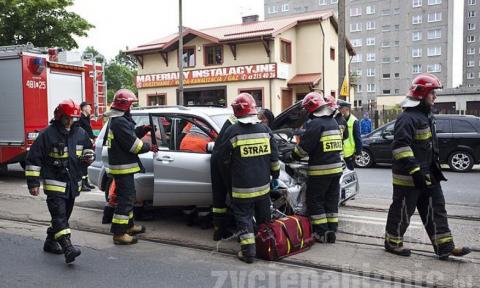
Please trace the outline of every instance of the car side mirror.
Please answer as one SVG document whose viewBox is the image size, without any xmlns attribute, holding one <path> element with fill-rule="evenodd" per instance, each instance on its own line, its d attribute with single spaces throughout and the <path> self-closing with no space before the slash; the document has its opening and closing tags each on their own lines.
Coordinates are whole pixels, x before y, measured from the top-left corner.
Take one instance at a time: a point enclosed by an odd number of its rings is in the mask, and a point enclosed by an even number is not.
<svg viewBox="0 0 480 288">
<path fill-rule="evenodd" d="M 212 153 L 215 145 L 215 142 L 209 142 L 207 145 L 207 149 L 206 147 L 207 153 Z"/>
</svg>

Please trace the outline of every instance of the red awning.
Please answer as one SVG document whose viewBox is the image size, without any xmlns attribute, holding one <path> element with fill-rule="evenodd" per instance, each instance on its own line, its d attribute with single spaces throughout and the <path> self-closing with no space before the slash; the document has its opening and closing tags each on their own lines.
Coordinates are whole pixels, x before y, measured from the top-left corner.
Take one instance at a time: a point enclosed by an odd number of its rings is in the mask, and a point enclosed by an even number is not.
<svg viewBox="0 0 480 288">
<path fill-rule="evenodd" d="M 315 86 L 320 82 L 321 78 L 321 73 L 310 73 L 308 74 L 299 74 L 295 75 L 292 79 L 288 81 L 288 86 L 306 85 Z"/>
</svg>

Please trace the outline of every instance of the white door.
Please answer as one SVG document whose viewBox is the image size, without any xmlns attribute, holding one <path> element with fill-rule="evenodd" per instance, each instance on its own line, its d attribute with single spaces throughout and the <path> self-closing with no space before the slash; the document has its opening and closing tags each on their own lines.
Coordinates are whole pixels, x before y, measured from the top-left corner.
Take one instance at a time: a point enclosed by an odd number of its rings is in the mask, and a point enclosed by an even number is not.
<svg viewBox="0 0 480 288">
<path fill-rule="evenodd" d="M 84 97 L 83 78 L 83 74 L 67 73 L 63 72 L 53 71 L 49 69 L 47 76 L 48 102 L 48 115 L 49 119 L 53 118 L 54 111 L 57 106 L 61 101 L 71 99 L 76 103 L 79 104 L 83 101 Z"/>
</svg>

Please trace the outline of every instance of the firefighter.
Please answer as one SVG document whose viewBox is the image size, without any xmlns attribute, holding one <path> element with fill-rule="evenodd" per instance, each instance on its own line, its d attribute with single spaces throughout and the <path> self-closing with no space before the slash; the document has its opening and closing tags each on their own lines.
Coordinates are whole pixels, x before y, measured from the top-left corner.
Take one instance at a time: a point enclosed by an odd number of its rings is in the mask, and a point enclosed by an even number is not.
<svg viewBox="0 0 480 288">
<path fill-rule="evenodd" d="M 407 229 L 412 215 L 417 208 L 429 237 L 436 253 L 440 259 L 447 259 L 449 255 L 464 256 L 472 251 L 466 247 L 455 248 L 452 235 L 448 225 L 444 196 L 441 188 L 440 181 L 446 181 L 440 167 L 438 141 L 435 129 L 435 120 L 432 113 L 432 107 L 436 98 L 436 89 L 442 89 L 442 84 L 436 76 L 429 74 L 421 74 L 414 79 L 408 95 L 401 104 L 404 110 L 399 116 L 395 123 L 394 138 L 392 145 L 393 161 L 392 171 L 393 177 L 393 201 L 390 207 L 386 226 L 385 245 L 386 251 L 400 256 L 409 256 L 412 252 L 403 246 L 403 236 Z"/>
<path fill-rule="evenodd" d="M 158 152 L 158 148 L 155 144 L 151 146 L 139 140 L 146 134 L 153 129 L 149 126 L 142 126 L 135 128 L 135 123 L 131 117 L 130 110 L 133 103 L 138 100 L 134 93 L 126 89 L 120 89 L 115 93 L 113 102 L 111 108 L 113 110 L 109 115 L 111 119 L 109 123 L 107 140 L 108 150 L 108 173 L 113 176 L 116 185 L 117 203 L 112 220 L 111 231 L 113 234 L 113 243 L 119 245 L 125 245 L 137 243 L 137 239 L 134 235 L 145 232 L 145 227 L 138 225 L 134 225 L 133 216 L 133 208 L 136 196 L 134 180 L 134 174 L 140 172 L 145 171 L 137 154 L 145 153 L 149 151 Z"/>
<path fill-rule="evenodd" d="M 336 98 L 330 95 L 327 95 L 324 97 L 329 107 L 332 111 L 332 115 L 334 119 L 335 119 L 339 127 L 342 137 L 343 140 L 346 140 L 348 137 L 348 131 L 347 122 L 343 116 L 343 114 L 338 110 L 339 108 Z M 342 153 L 340 154 L 343 154 L 343 150 Z"/>
<path fill-rule="evenodd" d="M 343 116 L 347 122 L 348 138 L 344 142 L 344 147 L 343 152 L 344 156 L 344 160 L 348 169 L 354 170 L 354 157 L 357 155 L 361 155 L 362 147 L 361 135 L 360 131 L 360 127 L 358 119 L 351 113 L 351 105 L 349 102 L 342 100 L 338 100 L 339 109 Z"/>
<path fill-rule="evenodd" d="M 71 232 L 69 225 L 69 219 L 72 212 L 75 200 L 81 190 L 82 172 L 81 166 L 85 164 L 90 165 L 93 161 L 94 155 L 91 142 L 86 132 L 73 123 L 80 117 L 80 108 L 71 100 L 64 100 L 54 110 L 54 118 L 46 129 L 41 132 L 31 147 L 26 158 L 26 164 L 25 173 L 30 194 L 34 196 L 39 196 L 40 180 L 43 179 L 43 189 L 47 197 L 47 204 L 51 217 L 51 225 L 47 230 L 47 236 L 43 248 L 45 252 L 57 254 L 64 254 L 66 263 L 71 263 L 81 254 L 80 250 L 72 245 L 70 238 Z"/>
<path fill-rule="evenodd" d="M 303 108 L 308 112 L 311 119 L 305 126 L 305 131 L 299 143 L 293 151 L 292 156 L 295 160 L 300 160 L 305 157 L 309 156 L 309 162 L 306 196 L 307 212 L 311 220 L 313 228 L 313 235 L 318 243 L 335 243 L 338 223 L 338 207 L 340 188 L 340 178 L 343 171 L 340 153 L 343 147 L 342 136 L 337 123 L 332 116 L 332 111 L 320 93 L 315 92 L 311 92 L 303 99 L 302 104 Z"/>
<path fill-rule="evenodd" d="M 225 131 L 232 125 L 237 123 L 237 118 L 232 114 L 225 122 L 215 140 L 215 144 L 211 156 L 211 178 L 212 186 L 213 206 L 212 210 L 213 218 L 214 233 L 213 237 L 214 241 L 218 241 L 222 239 L 227 238 L 230 234 L 227 229 L 228 224 L 227 197 L 231 189 L 231 176 L 228 171 L 224 169 L 224 162 L 225 158 L 219 153 L 219 150 L 227 139 L 225 139 Z"/>
<path fill-rule="evenodd" d="M 80 120 L 79 118 L 78 124 L 80 127 L 84 129 L 89 137 L 93 143 L 95 139 L 95 136 L 91 127 L 90 119 L 91 115 L 91 110 L 92 112 L 91 105 L 87 102 L 82 102 L 80 105 L 81 113 Z M 82 171 L 83 175 L 82 178 L 82 182 L 81 191 L 87 192 L 90 191 L 96 187 L 89 182 L 88 175 L 88 166 L 84 165 L 83 164 Z"/>
<path fill-rule="evenodd" d="M 256 252 L 253 222 L 253 216 L 255 215 L 256 224 L 260 225 L 270 220 L 270 199 L 269 195 L 271 183 L 278 182 L 280 167 L 278 159 L 278 150 L 270 129 L 259 122 L 254 98 L 249 93 L 240 93 L 231 104 L 238 122 L 230 126 L 225 132 L 225 141 L 219 151 L 220 155 L 226 155 L 229 169 L 231 173 L 232 188 L 232 202 L 231 207 L 237 227 L 241 248 L 237 256 L 242 262 L 253 263 Z"/>
</svg>

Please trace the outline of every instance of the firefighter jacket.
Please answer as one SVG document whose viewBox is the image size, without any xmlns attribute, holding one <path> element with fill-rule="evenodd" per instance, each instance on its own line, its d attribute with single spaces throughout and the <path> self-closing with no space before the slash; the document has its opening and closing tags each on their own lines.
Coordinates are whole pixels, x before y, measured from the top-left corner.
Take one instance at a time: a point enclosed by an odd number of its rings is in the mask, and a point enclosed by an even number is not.
<svg viewBox="0 0 480 288">
<path fill-rule="evenodd" d="M 247 202 L 268 196 L 270 189 L 270 175 L 275 179 L 279 178 L 280 166 L 278 155 L 278 149 L 270 129 L 262 124 L 248 124 L 236 123 L 231 126 L 225 131 L 224 142 L 219 151 L 220 155 L 225 155 L 231 171 L 232 189 L 232 198 L 236 201 Z"/>
<path fill-rule="evenodd" d="M 91 140 L 95 139 L 95 136 L 91 127 L 90 118 L 89 116 L 86 116 L 82 113 L 80 118 L 78 122 L 78 125 L 85 130 Z"/>
<path fill-rule="evenodd" d="M 109 163 L 107 171 L 110 175 L 121 175 L 132 174 L 144 171 L 143 166 L 137 154 L 145 153 L 150 150 L 150 145 L 139 140 L 147 133 L 142 125 L 135 130 L 135 123 L 128 112 L 122 116 L 114 117 L 109 122 L 107 143 L 108 149 L 108 161 Z"/>
<path fill-rule="evenodd" d="M 78 196 L 81 187 L 82 173 L 82 164 L 81 157 L 85 149 L 92 149 L 92 144 L 86 132 L 75 124 L 68 132 L 59 121 L 52 121 L 50 126 L 41 132 L 30 148 L 26 158 L 25 176 L 26 174 L 28 188 L 39 187 L 42 180 L 43 184 L 43 190 L 47 196 L 51 196 L 65 198 Z"/>
<path fill-rule="evenodd" d="M 392 144 L 393 164 L 392 168 L 393 180 L 393 185 L 404 187 L 415 187 L 412 176 L 415 172 L 420 170 L 426 174 L 435 177 L 436 181 L 446 180 L 440 169 L 438 142 L 436 135 L 433 115 L 420 107 L 406 108 L 396 120 L 394 130 L 394 139 Z"/>
<path fill-rule="evenodd" d="M 334 115 L 334 119 L 335 119 L 339 127 L 342 137 L 343 140 L 346 140 L 349 136 L 349 134 L 347 122 L 345 118 L 343 116 L 339 111 L 336 111 Z"/>
<path fill-rule="evenodd" d="M 336 120 L 329 116 L 323 116 L 321 117 L 317 117 L 305 124 L 305 131 L 299 143 L 294 149 L 292 155 L 294 159 L 299 160 L 308 156 L 309 160 L 308 176 L 337 176 L 343 174 L 343 165 L 340 154 L 343 148 L 342 135 Z"/>
</svg>

